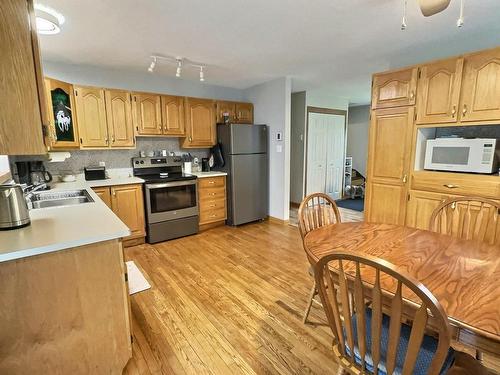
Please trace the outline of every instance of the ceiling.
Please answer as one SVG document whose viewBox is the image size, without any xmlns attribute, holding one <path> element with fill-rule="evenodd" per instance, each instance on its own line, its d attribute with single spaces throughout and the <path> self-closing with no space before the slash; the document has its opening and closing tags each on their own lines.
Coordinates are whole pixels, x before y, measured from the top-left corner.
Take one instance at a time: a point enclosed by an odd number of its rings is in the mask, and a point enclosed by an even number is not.
<svg viewBox="0 0 500 375">
<path fill-rule="evenodd" d="M 140 2 L 136 0 L 38 0 L 43 4 L 58 10 L 67 18 L 60 35 L 40 37 L 43 60 L 110 67 L 147 72 L 151 53 L 184 57 L 207 64 L 206 79 L 207 83 L 242 89 L 277 77 L 292 76 L 293 91 L 329 86 L 336 95 L 349 98 L 352 104 L 369 103 L 371 74 L 375 72 L 451 55 L 500 45 L 500 0 L 466 0 L 465 26 L 459 30 L 455 25 L 459 10 L 459 0 L 453 0 L 449 8 L 442 13 L 425 19 L 417 7 L 416 0 L 408 0 L 408 27 L 406 31 L 400 31 L 402 0 L 149 0 Z M 160 63 L 154 74 L 174 76 L 176 67 Z M 194 70 L 183 79 L 198 79 Z"/>
</svg>

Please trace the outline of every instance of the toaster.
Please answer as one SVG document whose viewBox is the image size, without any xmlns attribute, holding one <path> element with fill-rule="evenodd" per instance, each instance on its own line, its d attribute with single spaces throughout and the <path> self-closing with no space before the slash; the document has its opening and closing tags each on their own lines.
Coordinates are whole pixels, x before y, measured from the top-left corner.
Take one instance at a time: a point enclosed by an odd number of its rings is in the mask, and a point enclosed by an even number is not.
<svg viewBox="0 0 500 375">
<path fill-rule="evenodd" d="M 84 168 L 84 172 L 85 180 L 89 181 L 92 180 L 101 180 L 106 179 L 105 167 L 101 166 L 90 166 Z"/>
</svg>

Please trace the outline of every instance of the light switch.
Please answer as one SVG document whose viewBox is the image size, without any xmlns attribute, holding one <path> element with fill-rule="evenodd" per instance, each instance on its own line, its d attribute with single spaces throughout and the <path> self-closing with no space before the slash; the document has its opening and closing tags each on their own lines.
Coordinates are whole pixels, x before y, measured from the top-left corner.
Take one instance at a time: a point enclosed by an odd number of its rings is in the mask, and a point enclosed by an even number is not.
<svg viewBox="0 0 500 375">
<path fill-rule="evenodd" d="M 281 153 L 282 151 L 282 145 L 277 145 L 276 148 L 276 152 Z"/>
</svg>

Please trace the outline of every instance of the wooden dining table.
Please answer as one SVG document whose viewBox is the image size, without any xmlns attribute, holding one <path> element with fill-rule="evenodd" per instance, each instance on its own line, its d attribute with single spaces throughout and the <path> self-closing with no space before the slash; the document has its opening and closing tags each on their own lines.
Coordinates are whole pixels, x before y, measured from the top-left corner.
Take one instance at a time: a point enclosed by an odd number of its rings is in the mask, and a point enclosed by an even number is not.
<svg viewBox="0 0 500 375">
<path fill-rule="evenodd" d="M 379 257 L 395 265 L 400 272 L 408 274 L 424 284 L 442 305 L 449 318 L 454 340 L 476 349 L 496 355 L 500 355 L 500 246 L 460 239 L 424 230 L 395 225 L 361 222 L 332 224 L 311 231 L 304 237 L 304 244 L 310 260 L 314 264 L 322 257 L 336 250 L 350 251 Z"/>
</svg>

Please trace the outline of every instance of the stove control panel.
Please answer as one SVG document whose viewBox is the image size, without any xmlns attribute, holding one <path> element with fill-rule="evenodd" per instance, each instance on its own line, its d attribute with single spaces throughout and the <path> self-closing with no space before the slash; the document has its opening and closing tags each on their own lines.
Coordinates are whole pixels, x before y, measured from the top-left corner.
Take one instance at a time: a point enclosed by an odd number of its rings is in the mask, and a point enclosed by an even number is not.
<svg viewBox="0 0 500 375">
<path fill-rule="evenodd" d="M 168 156 L 164 157 L 138 157 L 132 158 L 132 164 L 133 168 L 142 168 L 163 167 L 182 166 L 182 158 L 179 156 Z"/>
</svg>

